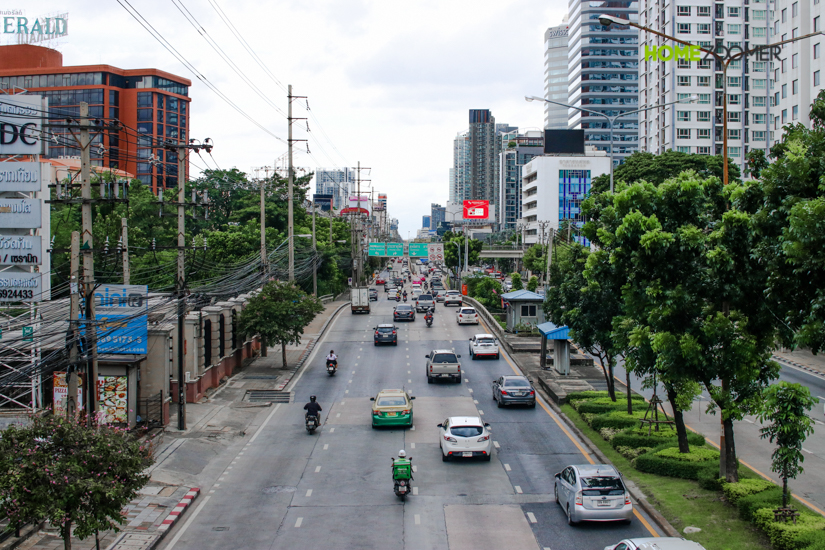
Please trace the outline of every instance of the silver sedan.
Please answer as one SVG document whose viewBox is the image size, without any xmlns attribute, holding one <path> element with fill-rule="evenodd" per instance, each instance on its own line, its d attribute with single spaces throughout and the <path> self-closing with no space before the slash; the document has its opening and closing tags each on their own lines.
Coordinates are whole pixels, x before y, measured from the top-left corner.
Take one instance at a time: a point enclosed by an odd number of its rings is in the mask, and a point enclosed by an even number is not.
<svg viewBox="0 0 825 550">
<path fill-rule="evenodd" d="M 554 490 L 555 499 L 565 512 L 568 518 L 568 524 L 573 525 L 581 521 L 619 521 L 630 522 L 633 514 L 633 506 L 621 475 L 613 466 L 604 464 L 571 465 L 555 475 Z"/>
<path fill-rule="evenodd" d="M 495 379 L 492 383 L 492 387 L 493 399 L 496 401 L 499 408 L 509 405 L 523 404 L 533 408 L 536 406 L 536 394 L 535 389 L 528 378 L 524 376 L 510 375 L 505 375 Z"/>
</svg>

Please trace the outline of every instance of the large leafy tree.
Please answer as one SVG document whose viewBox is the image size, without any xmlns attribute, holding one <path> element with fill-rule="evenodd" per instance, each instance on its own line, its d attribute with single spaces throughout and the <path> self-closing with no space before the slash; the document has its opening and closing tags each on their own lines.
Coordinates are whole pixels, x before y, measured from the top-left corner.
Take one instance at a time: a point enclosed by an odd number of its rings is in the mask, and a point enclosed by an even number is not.
<svg viewBox="0 0 825 550">
<path fill-rule="evenodd" d="M 546 248 L 540 244 L 535 244 L 524 252 L 523 261 L 526 268 L 540 277 L 547 271 L 547 261 Z"/>
<path fill-rule="evenodd" d="M 18 522 L 46 518 L 59 529 L 66 550 L 70 550 L 72 534 L 82 540 L 102 530 L 117 529 L 125 520 L 122 509 L 148 480 L 145 470 L 152 462 L 150 449 L 126 431 L 106 425 L 86 426 L 84 419 L 70 419 L 60 416 L 32 416 L 29 425 L 9 427 L 0 434 L 0 511 L 10 520 L 9 529 L 14 529 Z"/>
<path fill-rule="evenodd" d="M 247 335 L 260 334 L 262 350 L 269 344 L 281 344 L 283 365 L 287 366 L 286 345 L 299 343 L 305 327 L 324 309 L 320 300 L 306 293 L 295 285 L 285 282 L 272 281 L 264 285 L 261 291 L 250 299 L 239 320 L 239 330 Z"/>
<path fill-rule="evenodd" d="M 459 261 L 462 268 L 465 268 L 464 264 L 465 260 L 465 243 L 468 248 L 469 262 L 470 265 L 477 265 L 483 245 L 482 241 L 474 239 L 470 239 L 467 243 L 467 237 L 459 233 L 453 233 L 449 231 L 442 236 L 442 242 L 444 243 L 445 265 L 455 267 L 459 265 Z"/>
</svg>

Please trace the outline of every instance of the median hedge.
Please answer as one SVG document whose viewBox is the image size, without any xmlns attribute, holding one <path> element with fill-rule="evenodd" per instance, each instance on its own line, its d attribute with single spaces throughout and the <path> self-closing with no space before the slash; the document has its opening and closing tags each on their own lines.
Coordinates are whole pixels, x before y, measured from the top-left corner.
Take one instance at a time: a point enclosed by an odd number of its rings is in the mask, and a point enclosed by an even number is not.
<svg viewBox="0 0 825 550">
<path fill-rule="evenodd" d="M 740 479 L 740 481 L 735 483 L 726 483 L 722 485 L 722 490 L 730 504 L 736 505 L 737 501 L 744 497 L 762 492 L 770 488 L 777 487 L 774 483 L 765 479 L 759 478 L 753 478 L 749 479 Z"/>
<path fill-rule="evenodd" d="M 641 472 L 686 479 L 697 480 L 699 472 L 703 469 L 710 460 L 719 460 L 718 450 L 701 447 L 692 447 L 690 453 L 678 453 L 678 448 L 669 447 L 652 453 L 643 454 L 632 461 L 632 465 Z"/>
<path fill-rule="evenodd" d="M 645 411 L 634 411 L 633 415 L 628 415 L 626 411 L 615 411 L 594 416 L 589 423 L 592 428 L 597 431 L 603 428 L 612 428 L 621 429 L 635 427 L 639 426 L 640 420 L 644 417 Z M 587 418 L 587 413 L 584 413 L 582 417 Z"/>
<path fill-rule="evenodd" d="M 756 526 L 763 530 L 776 550 L 799 550 L 804 547 L 800 545 L 799 539 L 804 534 L 825 530 L 825 518 L 820 515 L 801 510 L 795 524 L 791 521 L 783 522 L 776 522 L 772 507 L 757 510 L 754 515 L 753 521 Z"/>
<path fill-rule="evenodd" d="M 595 413 L 599 414 L 608 413 L 614 411 L 626 411 L 627 407 L 627 400 L 622 400 L 612 401 L 609 397 L 601 398 L 570 401 L 572 407 L 581 413 Z M 644 398 L 640 396 L 638 399 L 631 399 L 634 403 L 634 408 L 641 406 L 644 402 Z"/>
<path fill-rule="evenodd" d="M 652 431 L 648 436 L 648 430 L 635 427 L 615 434 L 610 441 L 612 446 L 617 449 L 619 446 L 636 448 L 647 447 L 656 447 L 663 444 L 678 445 L 676 430 L 668 427 L 660 428 L 659 432 Z M 704 446 L 705 442 L 704 436 L 693 432 L 688 432 L 687 436 L 689 445 L 694 446 Z"/>
</svg>

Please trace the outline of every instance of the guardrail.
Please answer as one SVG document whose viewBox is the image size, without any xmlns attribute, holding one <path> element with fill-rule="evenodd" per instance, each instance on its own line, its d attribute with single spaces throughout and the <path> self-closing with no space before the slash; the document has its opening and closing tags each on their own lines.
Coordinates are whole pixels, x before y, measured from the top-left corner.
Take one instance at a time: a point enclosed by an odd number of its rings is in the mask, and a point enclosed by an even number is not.
<svg viewBox="0 0 825 550">
<path fill-rule="evenodd" d="M 322 301 L 321 302 L 325 304 L 325 303 L 330 302 L 334 300 L 334 295 L 330 294 L 328 295 L 321 296 L 318 298 Z"/>
</svg>

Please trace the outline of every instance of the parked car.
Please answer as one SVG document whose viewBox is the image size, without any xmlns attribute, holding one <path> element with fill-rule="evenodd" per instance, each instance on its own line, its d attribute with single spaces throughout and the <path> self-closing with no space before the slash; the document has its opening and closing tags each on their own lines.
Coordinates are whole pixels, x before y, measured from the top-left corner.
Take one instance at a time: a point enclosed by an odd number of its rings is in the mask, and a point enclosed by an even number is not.
<svg viewBox="0 0 825 550">
<path fill-rule="evenodd" d="M 396 321 L 402 320 L 413 321 L 415 320 L 415 311 L 411 305 L 405 304 L 400 304 L 395 307 L 393 311 L 393 320 Z"/>
<path fill-rule="evenodd" d="M 494 357 L 495 359 L 499 359 L 500 353 L 498 342 L 494 336 L 490 334 L 477 334 L 470 338 L 469 348 L 470 356 L 474 360 L 478 357 Z"/>
<path fill-rule="evenodd" d="M 373 329 L 375 330 L 374 337 L 374 345 L 376 346 L 380 343 L 390 343 L 397 346 L 397 327 L 391 324 L 380 324 Z"/>
<path fill-rule="evenodd" d="M 462 296 L 460 292 L 456 290 L 447 290 L 445 296 L 444 303 L 445 307 L 451 305 L 455 305 L 462 306 L 463 302 Z"/>
<path fill-rule="evenodd" d="M 372 408 L 372 427 L 375 428 L 381 426 L 407 426 L 411 427 L 413 424 L 413 401 L 415 397 L 408 394 L 405 390 L 399 389 L 386 389 L 380 391 L 376 397 L 370 398 L 373 403 Z"/>
<path fill-rule="evenodd" d="M 679 537 L 659 537 L 655 538 L 650 537 L 644 538 L 625 539 L 615 545 L 606 546 L 604 550 L 706 550 L 703 546 L 696 542 L 687 540 Z"/>
<path fill-rule="evenodd" d="M 622 521 L 629 523 L 633 514 L 633 506 L 621 475 L 613 466 L 605 464 L 570 465 L 555 475 L 554 490 L 555 500 L 567 514 L 569 526 L 582 521 Z"/>
<path fill-rule="evenodd" d="M 377 289 L 373 288 L 369 288 L 369 300 L 372 301 L 376 301 L 378 300 L 378 296 Z"/>
<path fill-rule="evenodd" d="M 458 309 L 456 320 L 459 325 L 464 324 L 479 324 L 479 318 L 477 313 L 475 309 L 471 307 L 463 307 L 463 306 Z"/>
<path fill-rule="evenodd" d="M 492 382 L 492 392 L 494 401 L 496 401 L 499 408 L 509 405 L 522 404 L 527 405 L 533 408 L 536 406 L 536 392 L 531 382 L 527 377 L 519 375 L 503 375 Z"/>
<path fill-rule="evenodd" d="M 448 418 L 442 423 L 437 425 L 439 430 L 442 459 L 445 463 L 453 458 L 463 458 L 480 457 L 487 461 L 491 461 L 492 451 L 492 443 L 488 429 L 490 424 L 480 422 L 480 417 L 457 416 Z"/>
</svg>

